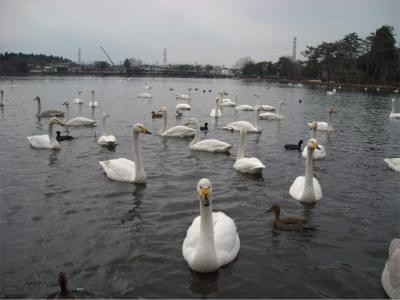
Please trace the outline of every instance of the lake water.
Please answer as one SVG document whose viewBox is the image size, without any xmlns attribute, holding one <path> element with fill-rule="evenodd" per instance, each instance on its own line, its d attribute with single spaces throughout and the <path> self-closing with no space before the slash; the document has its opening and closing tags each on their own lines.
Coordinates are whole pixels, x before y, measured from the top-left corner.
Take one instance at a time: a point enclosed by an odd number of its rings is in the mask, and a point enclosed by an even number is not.
<svg viewBox="0 0 400 300">
<path fill-rule="evenodd" d="M 379 279 L 387 257 L 390 240 L 399 236 L 400 175 L 388 169 L 383 161 L 384 157 L 400 157 L 400 121 L 388 119 L 393 95 L 369 94 L 342 90 L 333 96 L 327 96 L 324 89 L 235 80 L 190 79 L 65 77 L 36 77 L 14 78 L 14 90 L 8 77 L 0 79 L 0 88 L 5 91 L 5 105 L 0 115 L 1 298 L 40 298 L 50 296 L 57 291 L 57 273 L 63 271 L 68 275 L 70 288 L 83 288 L 91 297 L 129 298 L 385 298 Z M 223 211 L 235 220 L 241 242 L 240 252 L 236 260 L 214 274 L 200 275 L 190 271 L 182 256 L 181 247 L 188 227 L 199 212 L 196 185 L 203 176 L 211 179 L 214 191 L 214 211 Z M 216 91 L 226 90 L 232 100 L 237 92 L 241 104 L 255 104 L 254 93 L 261 94 L 261 103 L 276 106 L 280 99 L 285 102 L 282 121 L 260 121 L 263 134 L 246 136 L 246 156 L 259 158 L 266 165 L 262 178 L 245 176 L 233 169 L 239 142 L 239 135 L 221 129 L 225 124 L 234 120 L 254 120 L 253 112 L 234 113 L 232 108 L 224 109 L 222 118 L 216 122 L 208 116 L 215 103 Z M 71 115 L 91 117 L 100 122 L 102 112 L 109 112 L 108 128 L 120 141 L 114 152 L 103 148 L 95 143 L 101 132 L 101 126 L 88 129 L 69 129 L 74 141 L 63 142 L 61 151 L 31 149 L 26 137 L 47 132 L 47 120 L 35 118 L 36 103 L 31 100 L 36 96 L 42 97 L 42 109 L 62 109 L 62 101 L 70 99 Z M 325 121 L 327 109 L 334 106 L 338 112 L 330 119 L 335 131 L 330 134 L 318 133 L 317 138 L 327 151 L 327 158 L 315 162 L 315 175 L 322 185 L 323 197 L 314 207 L 305 207 L 290 197 L 288 190 L 296 177 L 304 174 L 305 161 L 297 151 L 285 151 L 284 144 L 307 140 L 311 135 L 306 123 L 314 120 Z M 151 110 L 157 111 L 164 104 L 170 112 L 169 125 L 182 124 L 192 115 L 209 124 L 208 138 L 217 138 L 234 145 L 230 155 L 192 152 L 188 149 L 190 139 L 164 139 L 157 134 L 163 120 L 151 118 Z M 148 179 L 145 186 L 112 181 L 105 177 L 98 161 L 120 157 L 132 159 L 131 128 L 137 121 L 142 123 L 154 134 L 141 136 L 142 155 Z M 264 213 L 274 203 L 280 204 L 283 216 L 307 217 L 316 231 L 272 233 L 273 215 Z M 175 93 L 185 93 L 188 87 L 199 88 L 192 91 L 192 111 L 186 112 L 181 120 L 175 120 Z M 153 100 L 136 98 L 146 83 L 152 87 Z M 91 89 L 95 90 L 99 107 L 93 112 L 88 106 Z M 84 105 L 71 104 L 81 89 Z"/>
</svg>

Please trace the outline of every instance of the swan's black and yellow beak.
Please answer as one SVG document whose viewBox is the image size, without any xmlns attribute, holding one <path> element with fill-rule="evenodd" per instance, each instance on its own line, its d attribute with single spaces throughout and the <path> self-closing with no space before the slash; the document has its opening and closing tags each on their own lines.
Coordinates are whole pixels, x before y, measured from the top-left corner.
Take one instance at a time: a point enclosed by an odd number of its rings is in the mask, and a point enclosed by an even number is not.
<svg viewBox="0 0 400 300">
<path fill-rule="evenodd" d="M 210 205 L 209 197 L 210 191 L 208 187 L 204 187 L 206 188 L 200 188 L 200 198 L 202 201 L 203 205 L 207 207 L 208 206 Z"/>
<path fill-rule="evenodd" d="M 144 134 L 152 134 L 147 128 L 143 127 L 142 126 L 140 132 Z"/>
<path fill-rule="evenodd" d="M 313 143 L 313 150 L 317 149 L 320 150 L 321 149 L 317 143 Z"/>
</svg>

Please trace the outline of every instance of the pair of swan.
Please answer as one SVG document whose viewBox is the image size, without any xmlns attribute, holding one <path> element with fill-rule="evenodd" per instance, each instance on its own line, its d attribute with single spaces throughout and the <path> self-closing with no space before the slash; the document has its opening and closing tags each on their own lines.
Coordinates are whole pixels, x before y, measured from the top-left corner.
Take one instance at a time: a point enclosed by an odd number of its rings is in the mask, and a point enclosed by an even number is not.
<svg viewBox="0 0 400 300">
<path fill-rule="evenodd" d="M 160 135 L 164 137 L 191 137 L 195 135 L 195 130 L 192 128 L 186 126 L 182 126 L 180 125 L 169 128 L 168 127 L 168 115 L 166 107 L 162 107 L 159 112 L 162 112 L 163 116 L 163 123 L 161 128 L 159 132 Z"/>
<path fill-rule="evenodd" d="M 393 98 L 392 101 L 392 109 L 390 113 L 389 117 L 395 119 L 400 119 L 400 113 L 398 112 L 396 112 L 396 99 Z"/>
<path fill-rule="evenodd" d="M 229 153 L 229 151 L 232 147 L 232 145 L 216 139 L 212 139 L 200 140 L 200 126 L 197 119 L 192 117 L 186 125 L 194 125 L 196 128 L 195 136 L 189 146 L 190 150 L 203 151 L 215 153 Z"/>
<path fill-rule="evenodd" d="M 250 158 L 248 158 L 244 157 L 245 149 L 244 141 L 245 139 L 246 129 L 242 128 L 240 130 L 240 144 L 238 153 L 233 168 L 238 171 L 243 173 L 254 174 L 260 174 L 265 167 L 261 162 L 260 160 L 254 157 Z"/>
<path fill-rule="evenodd" d="M 53 126 L 56 125 L 64 126 L 63 122 L 58 119 L 54 117 L 49 120 L 48 125 L 48 134 L 31 136 L 27 137 L 28 140 L 30 144 L 33 148 L 48 149 L 61 149 L 61 147 L 57 140 L 54 136 L 53 131 Z"/>
<path fill-rule="evenodd" d="M 55 110 L 47 110 L 42 112 L 41 109 L 41 100 L 39 96 L 35 97 L 32 101 L 36 101 L 38 105 L 37 106 L 37 111 L 36 116 L 41 118 L 58 117 L 62 117 L 64 116 L 64 112 L 63 111 Z"/>
<path fill-rule="evenodd" d="M 98 103 L 95 99 L 95 92 L 93 89 L 91 92 L 92 95 L 92 99 L 89 103 L 89 107 L 98 107 Z"/>
<path fill-rule="evenodd" d="M 210 180 L 206 178 L 202 178 L 197 185 L 197 192 L 199 196 L 200 204 L 200 215 L 195 218 L 187 231 L 187 233 L 182 245 L 182 253 L 185 260 L 191 269 L 198 272 L 207 273 L 216 271 L 221 267 L 233 261 L 239 253 L 240 245 L 240 240 L 234 220 L 222 212 L 212 212 L 213 189 Z"/>
<path fill-rule="evenodd" d="M 285 105 L 285 103 L 281 101 L 280 101 L 278 105 L 278 109 L 276 113 L 270 112 L 266 112 L 258 115 L 260 119 L 269 120 L 280 120 L 284 119 L 283 115 L 281 113 L 281 109 L 282 105 Z"/>
<path fill-rule="evenodd" d="M 76 104 L 83 104 L 83 102 L 81 98 L 82 91 L 78 91 L 78 97 L 73 99 L 73 103 Z"/>
<path fill-rule="evenodd" d="M 318 180 L 313 176 L 313 150 L 320 148 L 316 139 L 312 138 L 308 142 L 306 147 L 307 151 L 305 172 L 305 176 L 301 176 L 297 177 L 293 183 L 290 188 L 289 193 L 293 198 L 301 202 L 306 203 L 313 203 L 320 200 L 322 197 L 322 190 Z"/>
<path fill-rule="evenodd" d="M 107 147 L 115 147 L 117 144 L 117 140 L 115 136 L 113 135 L 109 135 L 107 131 L 106 122 L 106 120 L 109 116 L 109 114 L 105 113 L 103 113 L 102 118 L 102 134 L 99 138 L 97 142 L 99 145 Z"/>
<path fill-rule="evenodd" d="M 66 106 L 66 116 L 64 120 L 64 125 L 68 127 L 88 126 L 95 126 L 95 121 L 94 120 L 83 117 L 76 117 L 70 120 L 69 119 L 69 103 L 70 102 L 66 101 L 62 104 Z"/>
<path fill-rule="evenodd" d="M 318 148 L 313 151 L 313 159 L 321 159 L 326 157 L 326 152 L 324 146 L 320 144 L 318 144 Z M 316 132 L 318 128 L 318 122 L 314 121 L 313 123 L 312 121 L 312 131 L 311 138 L 316 138 Z M 302 156 L 305 158 L 307 158 L 307 147 L 306 147 L 303 149 Z"/>
<path fill-rule="evenodd" d="M 232 131 L 240 131 L 241 127 L 242 128 L 246 129 L 247 133 L 261 133 L 261 129 L 259 127 L 258 121 L 259 119 L 260 109 L 257 109 L 255 113 L 255 121 L 254 125 L 247 121 L 238 121 L 229 123 L 224 127 L 222 128 L 224 129 Z"/>
<path fill-rule="evenodd" d="M 104 161 L 100 161 L 99 163 L 103 169 L 107 177 L 113 180 L 124 182 L 128 182 L 142 184 L 146 183 L 147 178 L 144 169 L 141 154 L 139 142 L 139 134 L 151 134 L 151 132 L 141 124 L 138 123 L 133 126 L 132 131 L 133 155 L 134 161 L 129 160 L 124 158 L 120 158 Z"/>
</svg>

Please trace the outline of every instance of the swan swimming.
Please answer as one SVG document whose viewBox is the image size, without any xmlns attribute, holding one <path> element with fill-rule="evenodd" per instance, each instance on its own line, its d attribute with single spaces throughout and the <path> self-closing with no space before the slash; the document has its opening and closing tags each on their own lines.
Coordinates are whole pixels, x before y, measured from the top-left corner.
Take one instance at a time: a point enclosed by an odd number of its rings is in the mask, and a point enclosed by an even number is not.
<svg viewBox="0 0 400 300">
<path fill-rule="evenodd" d="M 236 94 L 235 99 L 236 104 L 235 109 L 239 111 L 254 111 L 255 109 L 254 107 L 250 105 L 244 104 L 239 105 L 238 94 Z"/>
<path fill-rule="evenodd" d="M 320 200 L 322 197 L 322 190 L 318 180 L 313 177 L 313 160 L 312 156 L 315 149 L 318 149 L 318 144 L 316 139 L 310 139 L 307 144 L 307 156 L 306 161 L 305 176 L 301 176 L 297 177 L 290 188 L 289 193 L 293 198 L 301 202 L 308 203 L 313 203 Z"/>
<path fill-rule="evenodd" d="M 99 145 L 109 147 L 115 147 L 117 144 L 117 140 L 115 136 L 113 135 L 108 135 L 107 130 L 106 124 L 106 120 L 109 116 L 109 114 L 105 113 L 103 113 L 102 118 L 102 134 L 99 138 L 97 142 Z"/>
<path fill-rule="evenodd" d="M 99 102 L 95 101 L 95 91 L 93 90 L 91 91 L 92 97 L 92 99 L 89 103 L 89 107 L 98 107 L 98 103 Z"/>
<path fill-rule="evenodd" d="M 216 101 L 216 108 L 212 109 L 212 111 L 210 113 L 210 117 L 212 117 L 217 118 L 222 117 L 222 113 L 219 105 L 220 98 L 217 98 Z"/>
<path fill-rule="evenodd" d="M 196 128 L 196 132 L 194 137 L 192 141 L 189 146 L 190 150 L 203 151 L 217 153 L 229 153 L 229 151 L 232 147 L 233 146 L 229 144 L 216 139 L 212 139 L 200 140 L 200 126 L 197 119 L 192 117 L 186 125 L 194 125 Z"/>
<path fill-rule="evenodd" d="M 234 107 L 236 106 L 236 102 L 234 102 L 230 99 L 228 98 L 224 98 L 220 101 L 219 105 L 222 107 Z M 237 93 L 235 97 L 239 96 L 238 95 Z M 221 93 L 221 99 L 223 95 Z M 223 94 L 225 94 L 224 92 Z"/>
<path fill-rule="evenodd" d="M 318 144 L 318 148 L 313 151 L 312 155 L 314 160 L 321 159 L 326 157 L 326 152 L 324 146 L 320 144 Z M 311 138 L 316 138 L 316 131 L 318 126 L 318 122 L 315 122 L 315 121 L 311 123 L 313 124 Z M 307 158 L 307 147 L 304 147 L 302 154 L 303 159 L 304 158 Z"/>
<path fill-rule="evenodd" d="M 249 122 L 245 121 L 238 121 L 229 123 L 224 127 L 222 128 L 224 129 L 232 131 L 240 131 L 241 127 L 242 128 L 246 129 L 247 133 L 261 133 L 261 129 L 258 126 L 259 114 L 260 110 L 258 109 L 257 108 L 255 115 L 255 125 L 253 125 Z"/>
<path fill-rule="evenodd" d="M 28 140 L 30 144 L 33 148 L 52 149 L 61 149 L 60 145 L 54 136 L 53 131 L 53 126 L 56 125 L 64 126 L 63 122 L 58 119 L 54 117 L 49 120 L 48 125 L 48 134 L 31 136 L 27 137 Z"/>
<path fill-rule="evenodd" d="M 238 172 L 253 174 L 258 174 L 262 172 L 262 171 L 265 167 L 261 162 L 260 160 L 254 157 L 250 158 L 246 158 L 244 157 L 245 149 L 244 141 L 246 132 L 246 129 L 242 128 L 240 130 L 240 144 L 239 149 L 236 160 L 233 166 L 235 170 L 240 171 Z"/>
<path fill-rule="evenodd" d="M 240 247 L 240 240 L 234 220 L 222 212 L 213 212 L 212 207 L 213 189 L 211 183 L 208 178 L 202 178 L 197 185 L 197 191 L 200 201 L 200 215 L 195 218 L 188 230 L 182 246 L 182 253 L 185 260 L 191 269 L 197 272 L 207 273 L 215 271 L 221 267 L 233 261 L 238 254 Z"/>
<path fill-rule="evenodd" d="M 384 289 L 387 295 L 392 299 L 400 299 L 400 239 L 396 238 L 391 241 L 389 248 L 389 256 L 385 264 L 385 266 L 381 276 L 381 282 Z"/>
<path fill-rule="evenodd" d="M 41 100 L 39 96 L 36 97 L 32 100 L 35 101 L 38 103 L 38 109 L 36 115 L 38 117 L 46 118 L 55 117 L 63 117 L 65 113 L 63 111 L 55 110 L 49 110 L 41 112 Z"/>
<path fill-rule="evenodd" d="M 385 158 L 384 161 L 390 169 L 396 172 L 400 172 L 400 158 Z"/>
<path fill-rule="evenodd" d="M 284 102 L 280 101 L 278 105 L 278 108 L 277 113 L 268 112 L 260 114 L 259 117 L 260 119 L 269 120 L 280 120 L 284 119 L 283 115 L 281 113 L 281 106 L 286 104 Z"/>
<path fill-rule="evenodd" d="M 392 109 L 389 116 L 390 118 L 399 119 L 400 119 L 400 113 L 398 112 L 396 112 L 396 108 L 395 107 L 396 103 L 396 99 L 393 98 L 392 101 Z"/>
<path fill-rule="evenodd" d="M 103 169 L 107 177 L 113 180 L 124 182 L 138 183 L 140 184 L 146 183 L 147 178 L 144 169 L 141 154 L 139 140 L 139 134 L 151 134 L 151 132 L 141 124 L 139 122 L 133 126 L 132 133 L 133 149 L 133 153 L 134 161 L 129 160 L 124 158 L 120 158 L 104 161 L 100 161 L 99 163 Z"/>
<path fill-rule="evenodd" d="M 159 132 L 160 135 L 164 137 L 193 137 L 195 134 L 195 130 L 192 128 L 185 126 L 180 125 L 169 128 L 168 127 L 168 115 L 166 107 L 162 107 L 160 110 L 163 114 L 163 124 Z"/>
<path fill-rule="evenodd" d="M 69 103 L 70 102 L 66 101 L 62 104 L 66 106 L 66 116 L 63 122 L 66 127 L 72 127 L 85 126 L 90 127 L 95 126 L 95 121 L 94 120 L 83 117 L 76 117 L 70 120 L 69 119 Z"/>
<path fill-rule="evenodd" d="M 318 120 L 316 130 L 325 131 L 331 132 L 334 131 L 333 127 L 329 124 L 330 120 L 330 118 L 331 114 L 336 112 L 336 110 L 334 110 L 330 109 L 327 114 L 328 118 L 327 122 L 323 122 L 319 121 Z M 314 122 L 310 122 L 312 123 L 307 123 L 310 129 L 313 129 L 315 125 Z"/>
<path fill-rule="evenodd" d="M 260 95 L 257 94 L 253 95 L 257 98 L 256 105 L 255 104 L 254 109 L 260 108 L 260 111 L 266 111 L 270 112 L 275 110 L 275 108 L 269 105 L 260 105 Z"/>
<path fill-rule="evenodd" d="M 177 94 L 176 97 L 177 100 L 189 100 L 193 99 L 191 97 L 191 92 L 192 88 L 188 88 L 187 91 L 188 89 L 188 94 Z"/>
<path fill-rule="evenodd" d="M 74 104 L 83 104 L 83 101 L 81 99 L 82 90 L 81 92 L 79 89 L 78 94 L 79 95 L 78 98 L 74 98 L 73 101 Z"/>
</svg>

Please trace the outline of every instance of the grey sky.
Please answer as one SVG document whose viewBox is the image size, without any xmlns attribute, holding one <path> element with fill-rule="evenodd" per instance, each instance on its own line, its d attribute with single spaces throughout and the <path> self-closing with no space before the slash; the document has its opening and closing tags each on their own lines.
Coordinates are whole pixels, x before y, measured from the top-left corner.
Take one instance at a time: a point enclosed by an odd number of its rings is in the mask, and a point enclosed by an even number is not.
<svg viewBox="0 0 400 300">
<path fill-rule="evenodd" d="M 383 25 L 393 25 L 397 35 L 400 31 L 400 0 L 219 0 L 11 0 L 0 0 L 0 51 L 51 54 L 77 60 L 78 47 L 82 52 L 82 61 L 107 60 L 98 46 L 103 46 L 117 64 L 127 58 L 134 57 L 148 63 L 163 62 L 163 48 L 167 48 L 167 63 L 194 63 L 232 66 L 240 57 L 251 56 L 255 62 L 266 60 L 276 61 L 281 55 L 292 55 L 293 36 L 297 37 L 297 55 L 308 45 L 315 46 L 324 41 L 330 42 L 343 38 L 347 33 L 356 32 L 362 39 Z"/>
</svg>

